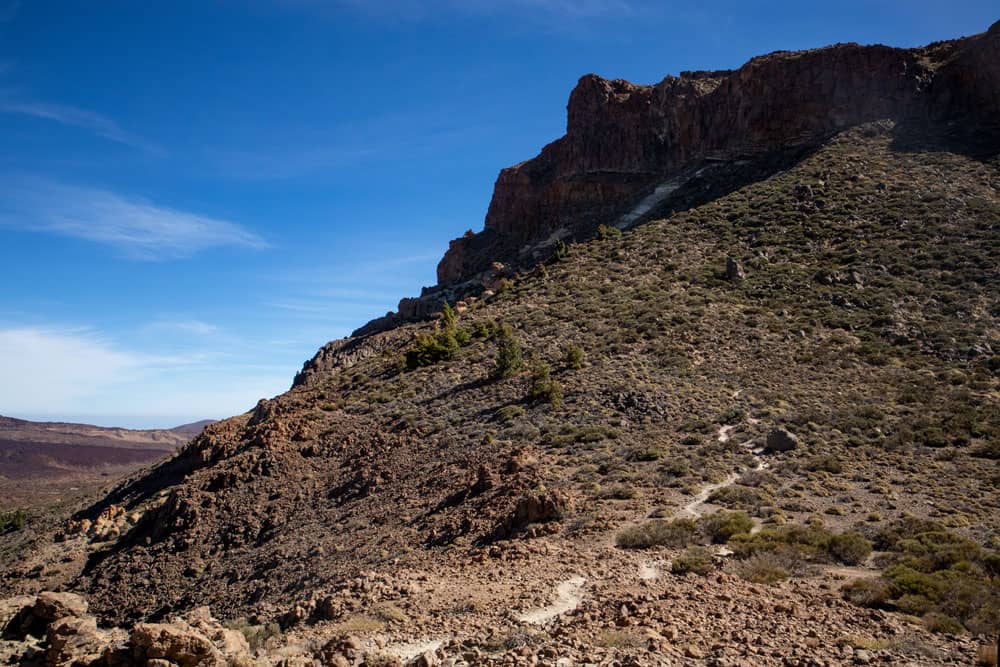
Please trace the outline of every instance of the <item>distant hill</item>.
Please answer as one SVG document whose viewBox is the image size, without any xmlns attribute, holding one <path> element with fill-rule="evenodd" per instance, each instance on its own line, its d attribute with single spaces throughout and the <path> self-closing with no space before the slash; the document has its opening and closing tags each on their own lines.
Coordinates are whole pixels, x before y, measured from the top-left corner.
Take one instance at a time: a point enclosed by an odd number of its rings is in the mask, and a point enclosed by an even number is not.
<svg viewBox="0 0 1000 667">
<path fill-rule="evenodd" d="M 0 416 L 0 477 L 15 479 L 71 476 L 79 473 L 110 469 L 131 470 L 162 457 L 180 447 L 199 434 L 211 420 L 206 420 L 182 425 L 172 429 L 138 430 L 102 427 L 86 424 L 55 422 L 36 422 Z"/>
<path fill-rule="evenodd" d="M 205 427 L 216 422 L 218 420 L 206 419 L 174 427 L 169 431 L 176 433 L 185 435 L 191 437 L 195 437 L 201 434 Z"/>
</svg>

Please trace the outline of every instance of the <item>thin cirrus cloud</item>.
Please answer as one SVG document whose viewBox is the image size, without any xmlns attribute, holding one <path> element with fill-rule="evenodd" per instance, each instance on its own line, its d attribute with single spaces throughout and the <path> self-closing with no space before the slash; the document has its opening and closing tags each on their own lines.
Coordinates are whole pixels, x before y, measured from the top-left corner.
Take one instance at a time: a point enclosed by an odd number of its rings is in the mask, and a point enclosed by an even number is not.
<svg viewBox="0 0 1000 667">
<path fill-rule="evenodd" d="M 5 201 L 0 204 L 0 225 L 36 232 L 47 233 L 82 239 L 110 246 L 129 259 L 154 261 L 186 258 L 206 249 L 225 246 L 257 249 L 269 247 L 263 238 L 237 223 L 156 205 L 145 200 L 129 199 L 104 190 L 59 184 L 45 181 L 22 181 L 9 183 L 6 192 L 0 191 Z"/>
<path fill-rule="evenodd" d="M 0 377 L 6 378 L 0 385 L 0 413 L 22 417 L 64 419 L 71 414 L 91 423 L 100 423 L 109 406 L 114 406 L 115 414 L 134 416 L 139 427 L 167 426 L 208 417 L 219 418 L 245 411 L 260 398 L 274 395 L 287 388 L 294 368 L 271 365 L 253 365 L 226 360 L 210 350 L 189 352 L 181 356 L 155 356 L 133 352 L 90 328 L 68 327 L 0 326 Z"/>
<path fill-rule="evenodd" d="M 221 329 L 216 325 L 198 320 L 190 319 L 178 319 L 174 320 L 160 319 L 149 324 L 144 328 L 148 332 L 171 332 L 188 335 L 199 336 L 211 336 L 220 333 Z"/>
<path fill-rule="evenodd" d="M 95 390 L 133 377 L 143 366 L 143 360 L 136 355 L 119 351 L 89 331 L 77 329 L 65 330 L 25 327 L 0 329 L 0 373 L 6 380 L 0 384 L 0 404 L 8 413 L 25 412 L 39 412 L 38 408 L 47 406 L 57 411 L 67 409 L 86 399 Z"/>
<path fill-rule="evenodd" d="M 95 112 L 74 107 L 6 97 L 0 99 L 0 113 L 22 115 L 83 129 L 107 140 L 118 143 L 156 155 L 162 155 L 166 152 L 160 147 L 142 138 L 123 129 L 113 120 Z"/>
</svg>

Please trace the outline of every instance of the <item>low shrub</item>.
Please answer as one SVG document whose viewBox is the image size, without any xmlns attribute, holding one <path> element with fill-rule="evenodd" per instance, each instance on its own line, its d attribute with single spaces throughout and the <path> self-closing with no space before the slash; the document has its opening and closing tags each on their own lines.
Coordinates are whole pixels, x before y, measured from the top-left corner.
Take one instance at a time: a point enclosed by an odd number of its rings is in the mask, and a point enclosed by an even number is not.
<svg viewBox="0 0 1000 667">
<path fill-rule="evenodd" d="M 858 565 L 864 562 L 872 552 L 872 544 L 862 535 L 854 530 L 840 534 L 832 536 L 827 546 L 827 550 L 833 558 L 847 565 Z"/>
<path fill-rule="evenodd" d="M 598 225 L 597 236 L 600 240 L 607 240 L 621 237 L 622 233 L 621 230 L 616 227 L 609 226 L 604 224 Z"/>
<path fill-rule="evenodd" d="M 11 531 L 20 531 L 27 525 L 27 514 L 22 510 L 8 511 L 0 512 L 0 533 Z"/>
<path fill-rule="evenodd" d="M 564 362 L 567 367 L 575 370 L 579 370 L 583 367 L 585 359 L 585 354 L 582 348 L 576 345 L 570 345 L 565 348 L 564 357 Z"/>
<path fill-rule="evenodd" d="M 616 545 L 622 548 L 647 548 L 655 546 L 681 547 L 686 546 L 695 539 L 697 532 L 697 524 L 693 519 L 681 518 L 670 521 L 660 520 L 649 521 L 622 529 L 616 537 Z"/>
<path fill-rule="evenodd" d="M 808 470 L 813 472 L 820 471 L 827 472 L 833 474 L 841 474 L 844 470 L 842 462 L 837 457 L 829 455 L 813 456 L 805 462 L 804 467 Z"/>
<path fill-rule="evenodd" d="M 715 568 L 711 551 L 703 547 L 690 547 L 671 561 L 671 572 L 676 575 L 684 575 L 691 573 L 702 575 L 706 575 L 712 572 Z"/>
<path fill-rule="evenodd" d="M 772 584 L 789 578 L 791 575 L 786 558 L 779 556 L 778 552 L 759 554 L 737 562 L 734 567 L 735 573 L 746 581 L 762 584 Z"/>
<path fill-rule="evenodd" d="M 926 629 L 932 632 L 957 635 L 964 633 L 965 629 L 961 622 L 951 617 L 941 613 L 932 611 L 923 616 L 922 620 Z"/>
<path fill-rule="evenodd" d="M 860 606 L 876 608 L 887 608 L 891 595 L 888 583 L 879 578 L 856 579 L 842 587 L 841 591 L 845 599 Z"/>
<path fill-rule="evenodd" d="M 751 532 L 754 523 L 744 511 L 720 511 L 700 518 L 699 527 L 713 543 L 720 544 L 727 542 L 730 538 L 737 534 Z"/>
<path fill-rule="evenodd" d="M 555 407 L 561 406 L 562 398 L 562 388 L 559 382 L 551 378 L 551 374 L 550 367 L 545 363 L 539 363 L 532 369 L 532 381 L 528 393 L 528 399 L 535 403 L 547 403 Z"/>
<path fill-rule="evenodd" d="M 755 511 L 763 505 L 772 504 L 773 499 L 768 493 L 761 489 L 753 487 L 749 487 L 738 484 L 734 484 L 716 490 L 708 497 L 708 502 L 732 509 L 739 509 L 751 511 Z"/>
</svg>

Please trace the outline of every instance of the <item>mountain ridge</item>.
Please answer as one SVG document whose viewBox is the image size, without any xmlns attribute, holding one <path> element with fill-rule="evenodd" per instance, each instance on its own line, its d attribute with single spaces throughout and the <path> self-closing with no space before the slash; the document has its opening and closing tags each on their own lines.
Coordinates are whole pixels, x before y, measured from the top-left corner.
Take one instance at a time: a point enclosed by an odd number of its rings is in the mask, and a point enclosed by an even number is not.
<svg viewBox="0 0 1000 667">
<path fill-rule="evenodd" d="M 441 303 L 494 288 L 499 280 L 547 258 L 556 242 L 590 239 L 599 224 L 627 226 L 623 218 L 644 196 L 666 181 L 718 161 L 771 161 L 792 149 L 813 147 L 839 130 L 867 121 L 890 118 L 900 124 L 977 127 L 978 136 L 960 138 L 967 143 L 985 143 L 984 150 L 1000 141 L 1000 101 L 996 93 L 1000 78 L 1000 25 L 997 21 L 985 33 L 911 49 L 846 43 L 803 51 L 779 51 L 753 58 L 737 70 L 685 72 L 649 86 L 589 74 L 582 77 L 567 102 L 567 134 L 544 147 L 539 155 L 499 172 L 482 231 L 453 240 L 437 268 L 438 284 L 415 298 L 401 299 L 397 312 L 372 321 L 351 334 L 356 337 L 438 312 Z"/>
</svg>

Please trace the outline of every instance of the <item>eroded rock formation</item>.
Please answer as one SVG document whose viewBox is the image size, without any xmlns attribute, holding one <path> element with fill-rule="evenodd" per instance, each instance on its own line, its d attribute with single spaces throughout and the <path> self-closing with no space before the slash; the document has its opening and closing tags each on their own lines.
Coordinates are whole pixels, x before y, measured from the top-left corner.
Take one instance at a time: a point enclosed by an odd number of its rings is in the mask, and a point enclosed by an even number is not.
<svg viewBox="0 0 1000 667">
<path fill-rule="evenodd" d="M 1000 78 L 1000 22 L 979 36 L 911 49 L 843 44 L 802 52 L 778 52 L 755 58 L 736 71 L 685 72 L 649 86 L 585 75 L 570 95 L 566 135 L 545 147 L 538 157 L 500 171 L 482 233 L 455 239 L 437 268 L 439 285 L 450 285 L 471 279 L 496 260 L 509 261 L 526 248 L 559 236 L 572 238 L 585 235 L 600 223 L 614 223 L 655 186 L 692 168 L 716 161 L 756 160 L 773 153 L 817 144 L 833 133 L 864 122 L 888 118 L 900 123 L 996 126 L 1000 108 L 997 92 Z"/>
</svg>

